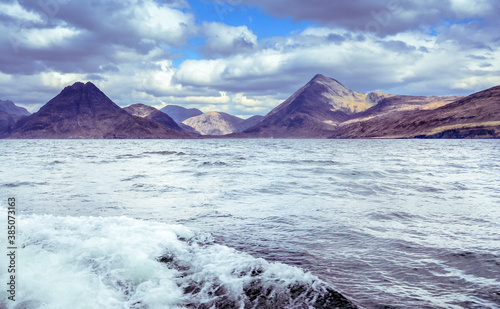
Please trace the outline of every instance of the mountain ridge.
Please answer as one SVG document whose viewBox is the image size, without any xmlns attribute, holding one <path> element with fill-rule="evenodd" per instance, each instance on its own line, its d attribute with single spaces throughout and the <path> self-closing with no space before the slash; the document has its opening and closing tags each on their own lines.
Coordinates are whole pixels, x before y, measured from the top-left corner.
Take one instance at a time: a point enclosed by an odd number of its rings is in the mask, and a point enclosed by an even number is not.
<svg viewBox="0 0 500 309">
<path fill-rule="evenodd" d="M 468 138 L 500 138 L 500 86 L 496 86 L 452 101 L 452 97 L 443 97 L 448 99 L 449 103 L 440 105 L 433 109 L 423 109 L 414 111 L 401 110 L 356 122 L 348 122 L 341 124 L 337 130 L 332 134 L 331 138 Z"/>
</svg>

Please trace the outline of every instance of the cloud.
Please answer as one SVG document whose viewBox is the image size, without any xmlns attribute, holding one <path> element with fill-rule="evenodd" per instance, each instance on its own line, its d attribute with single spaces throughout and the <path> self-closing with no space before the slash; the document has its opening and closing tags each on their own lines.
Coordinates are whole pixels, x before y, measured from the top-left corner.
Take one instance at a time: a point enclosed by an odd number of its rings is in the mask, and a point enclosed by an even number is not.
<svg viewBox="0 0 500 309">
<path fill-rule="evenodd" d="M 198 31 L 192 14 L 179 8 L 188 4 L 183 1 L 171 1 L 161 4 L 153 0 L 131 0 L 85 1 L 81 2 L 65 0 L 28 0 L 26 1 L 14 1 L 1 5 L 4 10 L 0 15 L 0 30 L 8 35 L 0 38 L 0 71 L 12 74 L 34 74 L 50 70 L 66 72 L 83 72 L 91 74 L 103 73 L 102 68 L 109 64 L 118 64 L 143 60 L 155 60 L 169 57 L 166 49 L 170 46 L 181 46 Z"/>
<path fill-rule="evenodd" d="M 72 40 L 76 38 L 80 33 L 80 31 L 75 29 L 60 27 L 44 29 L 38 29 L 34 28 L 30 29 L 22 29 L 20 33 L 21 44 L 25 46 L 30 49 L 37 49 L 44 50 L 49 49 L 51 50 L 59 46 L 66 45 Z"/>
<path fill-rule="evenodd" d="M 206 23 L 202 26 L 202 33 L 206 36 L 205 43 L 202 49 L 202 52 L 204 56 L 209 58 L 226 56 L 239 53 L 251 51 L 257 47 L 257 36 L 252 33 L 252 31 L 245 26 L 232 27 L 222 23 L 212 22 Z"/>
<path fill-rule="evenodd" d="M 3 21 L 7 21 L 14 22 L 18 21 L 25 22 L 39 23 L 43 22 L 42 17 L 38 14 L 27 10 L 16 1 L 12 1 L 10 2 L 0 3 L 0 15 Z"/>
<path fill-rule="evenodd" d="M 438 2 L 431 0 L 414 1 L 404 0 L 392 0 L 382 1 L 362 0 L 342 1 L 320 0 L 307 1 L 297 0 L 240 0 L 242 4 L 257 6 L 263 9 L 268 13 L 282 18 L 291 17 L 297 21 L 313 21 L 325 26 L 342 27 L 350 30 L 370 32 L 384 36 L 390 34 L 417 29 L 424 25 L 433 25 L 445 18 L 459 19 L 480 18 L 496 19 L 500 10 L 497 0 L 481 0 L 477 1 L 457 0 L 445 0 Z"/>
</svg>

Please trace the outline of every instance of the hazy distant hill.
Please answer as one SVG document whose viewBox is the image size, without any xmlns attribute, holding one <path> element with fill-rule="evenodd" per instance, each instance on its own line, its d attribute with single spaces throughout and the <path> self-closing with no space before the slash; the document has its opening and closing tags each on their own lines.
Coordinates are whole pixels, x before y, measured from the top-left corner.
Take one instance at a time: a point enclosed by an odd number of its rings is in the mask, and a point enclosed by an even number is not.
<svg viewBox="0 0 500 309">
<path fill-rule="evenodd" d="M 149 120 L 131 115 L 113 102 L 93 84 L 89 82 L 85 84 L 78 82 L 63 89 L 61 93 L 47 103 L 37 112 L 17 122 L 14 132 L 10 137 L 15 138 L 186 138 L 186 134 Z"/>
<path fill-rule="evenodd" d="M 204 114 L 199 110 L 194 108 L 188 109 L 185 108 L 180 106 L 174 105 L 167 105 L 167 106 L 161 109 L 161 111 L 167 114 L 177 123 L 181 123 L 185 120 L 192 117 L 198 116 Z"/>
<path fill-rule="evenodd" d="M 123 108 L 132 115 L 150 120 L 164 125 L 170 128 L 178 131 L 182 131 L 181 127 L 168 115 L 153 107 L 143 104 L 136 104 Z"/>
<path fill-rule="evenodd" d="M 0 110 L 12 115 L 24 116 L 28 116 L 32 114 L 25 109 L 25 108 L 15 105 L 12 101 L 8 100 L 4 101 L 0 99 Z"/>
<path fill-rule="evenodd" d="M 16 122 L 25 117 L 31 115 L 25 108 L 17 106 L 13 102 L 8 100 L 6 101 L 0 100 L 0 138 L 4 138 L 8 136 L 13 132 Z"/>
<path fill-rule="evenodd" d="M 16 123 L 22 116 L 14 115 L 7 113 L 3 111 L 0 111 L 0 138 L 4 138 L 10 135 L 13 131 Z"/>
<path fill-rule="evenodd" d="M 256 115 L 244 120 L 239 126 L 239 130 L 237 131 L 241 132 L 246 130 L 259 124 L 260 122 L 260 121 L 265 117 L 260 115 Z"/>
</svg>

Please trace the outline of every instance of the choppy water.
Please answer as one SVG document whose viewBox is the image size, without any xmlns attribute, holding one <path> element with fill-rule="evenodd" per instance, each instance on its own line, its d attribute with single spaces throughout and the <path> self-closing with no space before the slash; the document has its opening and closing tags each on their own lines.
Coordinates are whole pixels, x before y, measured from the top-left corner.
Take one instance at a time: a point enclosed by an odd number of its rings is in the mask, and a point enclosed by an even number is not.
<svg viewBox="0 0 500 309">
<path fill-rule="evenodd" d="M 500 140 L 144 140 L 0 140 L 0 190 L 4 214 L 7 196 L 15 196 L 22 211 L 18 225 L 23 246 L 19 253 L 19 308 L 210 308 L 271 308 L 334 307 L 335 289 L 362 308 L 500 308 Z M 6 292 L 2 289 L 0 307 L 18 308 L 6 300 Z M 5 267 L 0 266 L 1 282 L 6 280 Z M 1 265 L 8 265 L 3 254 Z"/>
</svg>

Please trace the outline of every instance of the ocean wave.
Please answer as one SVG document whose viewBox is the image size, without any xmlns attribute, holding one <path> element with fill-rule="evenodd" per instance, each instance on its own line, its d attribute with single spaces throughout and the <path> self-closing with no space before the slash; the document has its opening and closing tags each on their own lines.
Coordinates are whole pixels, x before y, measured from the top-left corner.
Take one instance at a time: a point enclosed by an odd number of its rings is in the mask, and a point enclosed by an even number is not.
<svg viewBox="0 0 500 309">
<path fill-rule="evenodd" d="M 203 163 L 199 165 L 199 167 L 204 166 L 210 166 L 219 167 L 225 166 L 229 165 L 225 162 L 220 161 L 210 162 L 207 161 L 203 162 Z"/>
<path fill-rule="evenodd" d="M 48 183 L 46 182 L 18 182 L 20 181 L 16 182 L 2 184 L 3 187 L 11 188 L 15 188 L 23 186 L 31 186 L 29 187 L 48 185 Z"/>
<path fill-rule="evenodd" d="M 144 154 L 148 154 L 165 155 L 170 155 L 177 154 L 177 152 L 175 151 L 147 151 L 149 152 L 144 152 Z"/>
<path fill-rule="evenodd" d="M 315 276 L 298 268 L 253 257 L 229 247 L 215 243 L 211 235 L 194 231 L 180 225 L 171 225 L 122 217 L 106 218 L 82 217 L 57 217 L 49 215 L 24 215 L 18 217 L 19 235 L 22 245 L 18 255 L 20 278 L 16 303 L 6 301 L 7 293 L 0 290 L 1 308 L 236 308 L 356 308 L 349 301 Z M 7 273 L 2 272 L 1 281 L 6 281 Z"/>
</svg>

